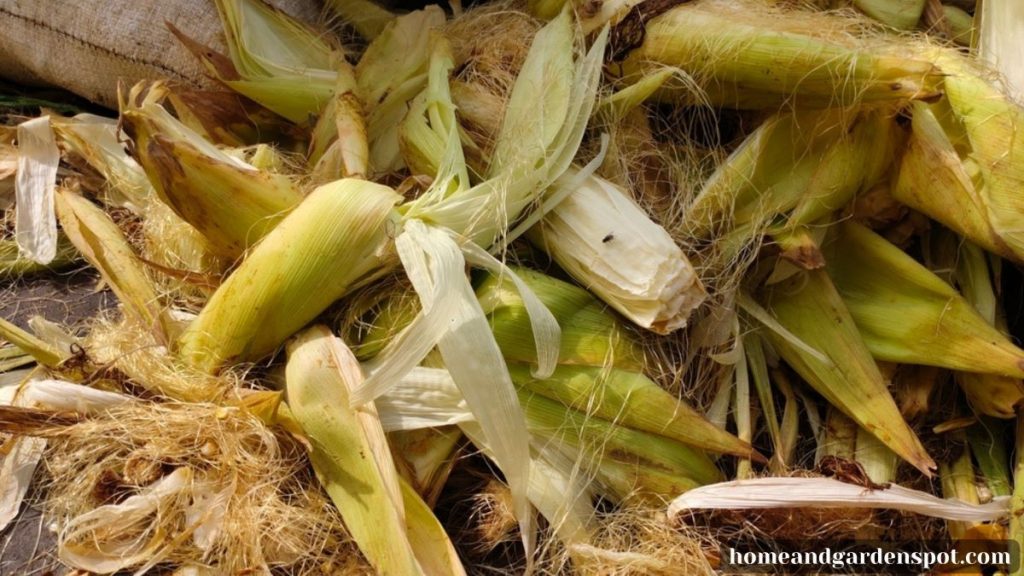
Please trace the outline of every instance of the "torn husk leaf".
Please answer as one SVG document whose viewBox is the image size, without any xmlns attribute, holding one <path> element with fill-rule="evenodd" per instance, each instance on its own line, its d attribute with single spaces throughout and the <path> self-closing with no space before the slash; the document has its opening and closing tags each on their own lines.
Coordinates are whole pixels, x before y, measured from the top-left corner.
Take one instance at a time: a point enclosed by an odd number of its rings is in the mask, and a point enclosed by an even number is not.
<svg viewBox="0 0 1024 576">
<path fill-rule="evenodd" d="M 17 128 L 18 148 L 17 170 L 15 176 L 16 219 L 15 236 L 22 256 L 40 264 L 47 264 L 55 258 L 58 240 L 56 220 L 54 212 L 54 197 L 61 154 L 56 143 L 49 116 L 44 116 L 21 123 Z"/>
<path fill-rule="evenodd" d="M 826 363 L 795 346 L 771 329 L 762 332 L 787 363 L 832 405 L 840 410 L 925 474 L 929 476 L 936 465 L 902 417 L 872 356 L 840 295 L 824 269 L 804 272 L 768 289 L 763 299 L 781 325 L 798 338 L 824 355 Z"/>
<path fill-rule="evenodd" d="M 105 212 L 78 194 L 62 188 L 56 196 L 57 213 L 63 230 L 82 255 L 97 269 L 129 313 L 134 314 L 153 336 L 158 343 L 165 344 L 176 336 L 178 329 L 167 308 L 163 305 L 152 281 L 146 273 L 145 269 L 118 227 Z"/>
<path fill-rule="evenodd" d="M 313 169 L 313 181 L 320 183 L 346 177 L 362 177 L 369 173 L 369 154 L 366 123 L 362 104 L 356 95 L 356 82 L 353 68 L 345 61 L 338 69 L 338 77 L 334 95 L 325 107 L 313 130 L 307 162 Z"/>
<path fill-rule="evenodd" d="M 209 144 L 198 134 L 176 120 L 159 102 L 167 88 L 160 84 L 149 86 L 141 84 L 133 88 L 121 107 L 123 129 L 133 142 L 131 150 L 136 159 L 145 170 L 158 195 L 177 215 L 197 229 L 209 242 L 209 249 L 233 261 L 263 237 L 291 210 L 302 200 L 302 194 L 288 176 L 257 169 Z"/>
<path fill-rule="evenodd" d="M 343 179 L 321 186 L 314 191 L 252 250 L 239 267 L 223 282 L 179 340 L 179 354 L 185 362 L 202 370 L 214 372 L 227 363 L 258 359 L 270 353 L 295 332 L 361 281 L 366 281 L 396 263 L 389 254 L 387 223 L 395 221 L 394 207 L 402 198 L 385 186 L 357 179 Z"/>
<path fill-rule="evenodd" d="M 380 574 L 426 574 L 410 543 L 406 527 L 407 518 L 401 489 L 384 433 L 372 403 L 355 408 L 349 406 L 348 393 L 363 377 L 358 362 L 345 345 L 324 327 L 318 325 L 303 333 L 290 343 L 286 377 L 288 405 L 312 444 L 310 457 L 318 478 L 340 511 L 347 527 L 362 552 Z M 421 548 L 421 552 L 438 552 L 438 548 L 430 549 Z M 450 560 L 450 550 L 442 548 L 445 557 Z M 423 522 L 422 512 L 414 518 Z"/>
<path fill-rule="evenodd" d="M 689 510 L 704 509 L 725 509 L 742 510 L 776 508 L 865 508 L 898 510 L 951 520 L 974 521 L 997 521 L 1009 513 L 1008 498 L 999 498 L 987 504 L 978 505 L 939 498 L 929 493 L 911 489 L 895 484 L 882 489 L 873 489 L 828 478 L 781 477 L 742 480 L 710 485 L 692 490 L 673 501 L 668 510 L 669 517 L 675 517 Z"/>
<path fill-rule="evenodd" d="M 326 0 L 325 6 L 344 22 L 352 27 L 367 40 L 373 40 L 383 32 L 385 28 L 397 16 L 371 0 Z"/>
<path fill-rule="evenodd" d="M 847 221 L 834 226 L 831 237 L 824 246 L 828 272 L 872 355 L 877 359 L 891 362 L 930 365 L 958 370 L 1024 378 L 1024 351 L 1015 346 L 991 324 L 981 317 L 967 301 L 948 284 L 884 238 L 856 223 Z"/>
</svg>

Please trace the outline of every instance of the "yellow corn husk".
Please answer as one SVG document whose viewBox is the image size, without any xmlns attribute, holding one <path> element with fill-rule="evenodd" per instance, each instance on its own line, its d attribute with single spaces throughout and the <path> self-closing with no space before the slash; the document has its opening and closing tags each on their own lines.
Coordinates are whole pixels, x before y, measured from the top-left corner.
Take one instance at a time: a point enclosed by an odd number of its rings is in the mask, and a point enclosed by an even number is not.
<svg viewBox="0 0 1024 576">
<path fill-rule="evenodd" d="M 568 169 L 578 149 L 595 103 L 603 50 L 607 43 L 607 30 L 599 34 L 586 54 L 574 59 L 576 40 L 570 13 L 564 12 L 536 34 L 511 92 L 495 142 L 486 179 L 473 187 L 468 186 L 467 168 L 457 138 L 448 138 L 444 176 L 439 175 L 430 189 L 406 207 L 405 218 L 416 218 L 454 230 L 480 246 L 490 247 L 500 240 L 505 245 L 538 220 L 550 206 L 544 204 L 544 191 Z M 518 221 L 518 226 L 509 232 L 509 223 Z M 537 86 L 546 87 L 538 94 Z"/>
<path fill-rule="evenodd" d="M 26 354 L 40 364 L 49 368 L 57 368 L 69 355 L 55 346 L 20 328 L 7 320 L 0 318 L 0 338 L 14 345 L 17 349 Z"/>
<path fill-rule="evenodd" d="M 887 111 L 875 110 L 853 115 L 837 111 L 788 113 L 775 116 L 760 126 L 708 180 L 687 211 L 687 227 L 692 234 L 703 237 L 716 233 L 744 238 L 782 217 L 785 223 L 773 225 L 769 232 L 779 233 L 812 223 L 842 208 L 859 192 L 868 190 L 884 178 L 896 148 L 894 121 Z"/>
<path fill-rule="evenodd" d="M 955 266 L 954 274 L 963 295 L 986 321 L 1005 334 L 1006 330 L 1005 316 L 996 295 L 986 254 L 980 248 L 968 242 L 961 242 L 958 248 L 952 245 L 947 263 Z M 1012 418 L 1015 414 L 1016 406 L 1024 400 L 1024 381 L 1018 378 L 989 374 L 957 372 L 955 378 L 976 413 L 999 418 Z M 950 236 L 949 241 L 958 240 Z"/>
<path fill-rule="evenodd" d="M 643 368 L 643 350 L 638 340 L 624 329 L 616 318 L 605 310 L 601 303 L 583 289 L 534 271 L 515 267 L 515 272 L 529 287 L 552 313 L 561 328 L 561 335 L 558 361 L 560 365 L 605 366 L 637 371 Z M 492 275 L 485 279 L 475 291 L 485 313 L 489 317 L 494 335 L 505 358 L 510 361 L 536 364 L 537 354 L 527 311 L 520 296 L 510 281 Z"/>
<path fill-rule="evenodd" d="M 48 264 L 41 264 L 20 255 L 16 240 L 12 239 L 0 240 L 0 279 L 12 278 L 47 270 L 52 271 L 58 271 L 66 268 L 78 261 L 79 257 L 78 252 L 65 235 L 59 235 L 56 251 L 53 259 Z"/>
<path fill-rule="evenodd" d="M 445 538 L 429 547 L 414 547 L 409 534 L 440 536 L 444 533 L 432 528 L 436 523 L 412 490 L 402 490 L 375 408 L 370 404 L 355 408 L 349 406 L 348 393 L 362 378 L 358 362 L 348 349 L 324 327 L 318 325 L 305 332 L 289 345 L 289 358 L 286 371 L 288 405 L 311 443 L 310 458 L 318 478 L 341 513 L 347 529 L 368 561 L 382 574 L 427 574 L 425 564 L 435 569 L 446 566 L 442 574 L 463 573 L 450 543 Z M 405 505 L 406 497 L 414 501 L 413 514 L 408 515 Z M 434 556 L 434 560 L 420 562 L 417 552 Z M 407 522 L 415 522 L 419 529 L 409 530 Z"/>
<path fill-rule="evenodd" d="M 158 102 L 165 92 L 163 85 L 146 86 L 141 84 L 133 88 L 128 98 L 121 103 L 122 124 L 126 133 L 132 140 L 132 152 L 147 174 L 159 196 L 177 215 L 197 229 L 209 242 L 210 249 L 227 258 L 235 259 L 265 235 L 293 208 L 303 199 L 296 185 L 286 176 L 260 170 L 216 148 L 172 117 Z"/>
<path fill-rule="evenodd" d="M 194 42 L 175 30 L 178 37 L 203 62 L 209 73 L 232 89 L 293 122 L 303 124 L 318 116 L 334 94 L 337 81 L 336 67 L 345 57 L 341 51 L 327 42 L 328 35 L 319 33 L 271 6 L 257 0 L 216 0 L 227 41 L 230 59 Z"/>
<path fill-rule="evenodd" d="M 823 458 L 829 456 L 846 460 L 854 460 L 855 456 L 859 428 L 856 423 L 833 405 L 830 404 L 817 446 L 815 457 L 816 464 L 821 462 Z"/>
<path fill-rule="evenodd" d="M 988 322 L 954 289 L 897 247 L 863 226 L 847 221 L 836 226 L 830 245 L 826 245 L 827 270 L 873 356 L 878 359 L 891 362 L 928 365 L 964 371 L 1007 376 L 1018 378 L 1024 377 L 1024 353 Z"/>
<path fill-rule="evenodd" d="M 1017 192 L 1024 183 L 1024 145 L 1019 144 L 1015 136 L 1020 126 L 1024 126 L 1024 109 L 985 77 L 960 55 L 952 51 L 937 51 L 929 53 L 942 68 L 946 76 L 943 82 L 946 99 L 933 105 L 914 104 L 911 137 L 901 163 L 898 180 L 891 193 L 897 200 L 935 219 L 984 248 L 1018 262 L 1024 261 L 1024 238 L 1018 224 L 1024 205 Z"/>
<path fill-rule="evenodd" d="M 226 363 L 257 359 L 273 351 L 286 339 L 361 281 L 366 281 L 393 265 L 387 223 L 398 221 L 393 207 L 402 199 L 389 188 L 362 180 L 344 179 L 317 188 L 250 252 L 248 256 L 217 290 L 207 304 L 181 337 L 179 353 L 191 366 L 214 372 Z"/>
<path fill-rule="evenodd" d="M 326 0 L 325 7 L 347 24 L 351 25 L 358 33 L 368 40 L 373 40 L 381 34 L 389 23 L 395 19 L 396 15 L 371 0 Z"/>
<path fill-rule="evenodd" d="M 869 350 L 857 329 L 852 315 L 824 270 L 806 271 L 770 288 L 763 297 L 779 324 L 806 345 L 817 351 L 819 355 L 812 355 L 776 331 L 768 329 L 765 334 L 783 359 L 832 405 L 836 407 L 925 474 L 929 476 L 935 465 L 915 434 L 903 419 Z"/>
<path fill-rule="evenodd" d="M 944 462 L 940 464 L 940 477 L 943 496 L 948 499 L 954 499 L 971 504 L 979 504 L 979 499 L 975 479 L 975 473 L 971 458 L 971 451 L 961 434 L 956 434 L 956 439 L 960 452 L 951 462 Z M 948 521 L 947 527 L 954 541 L 964 540 L 969 533 L 974 523 L 966 522 Z"/>
<path fill-rule="evenodd" d="M 177 326 L 166 307 L 162 304 L 154 284 L 146 273 L 145 269 L 118 227 L 105 212 L 78 194 L 62 189 L 57 192 L 55 200 L 58 218 L 65 233 L 78 250 L 100 273 L 126 308 L 126 312 L 133 315 L 155 338 L 158 343 L 166 344 L 177 335 Z"/>
<path fill-rule="evenodd" d="M 705 454 L 686 445 L 655 435 L 612 424 L 602 419 L 567 408 L 559 403 L 525 391 L 519 391 L 520 401 L 524 408 L 531 433 L 563 444 L 580 452 L 576 459 L 592 457 L 592 462 L 581 462 L 600 475 L 605 460 L 635 467 L 637 476 L 642 476 L 647 469 L 663 474 L 688 479 L 698 484 L 708 484 L 723 480 L 721 473 Z"/>
<path fill-rule="evenodd" d="M 896 481 L 896 474 L 899 458 L 895 453 L 882 443 L 873 435 L 858 427 L 856 439 L 855 460 L 860 464 L 871 481 L 878 484 L 884 484 Z"/>
<path fill-rule="evenodd" d="M 264 142 L 272 142 L 289 150 L 296 146 L 295 139 L 302 136 L 290 121 L 260 105 L 234 92 L 194 90 L 176 85 L 174 90 L 167 95 L 167 100 L 173 109 L 176 117 L 184 124 L 214 144 L 231 147 L 242 147 Z"/>
<path fill-rule="evenodd" d="M 561 366 L 548 378 L 540 379 L 533 377 L 528 366 L 510 365 L 509 370 L 517 386 L 563 404 L 568 407 L 631 429 L 661 436 L 712 452 L 762 459 L 750 444 L 717 427 L 690 406 L 674 397 L 642 374 L 623 370 L 576 366 Z"/>
<path fill-rule="evenodd" d="M 337 84 L 334 95 L 325 107 L 313 130 L 307 162 L 313 169 L 313 181 L 321 183 L 345 177 L 364 177 L 369 171 L 369 154 L 366 125 L 362 105 L 356 95 L 356 82 L 353 68 L 346 62 L 338 70 Z"/>
<path fill-rule="evenodd" d="M 527 234 L 532 242 L 546 251 L 560 266 L 597 296 L 638 325 L 660 334 L 666 334 L 685 326 L 690 314 L 705 300 L 706 292 L 692 265 L 667 232 L 651 220 L 626 192 L 607 181 L 592 176 L 578 184 L 575 170 L 571 169 L 555 183 L 552 193 L 568 192 L 567 196 Z"/>
<path fill-rule="evenodd" d="M 396 171 L 403 167 L 399 138 L 400 124 L 409 111 L 409 102 L 419 94 L 427 83 L 432 31 L 442 27 L 446 19 L 443 10 L 437 6 L 429 6 L 391 20 L 368 46 L 356 66 L 357 94 L 366 107 L 370 171 L 376 175 Z"/>
<path fill-rule="evenodd" d="M 870 17 L 892 27 L 904 30 L 910 30 L 916 27 L 924 11 L 926 0 L 853 0 L 853 5 Z"/>
<path fill-rule="evenodd" d="M 659 91 L 660 98 L 681 99 L 687 103 L 752 109 L 775 108 L 791 104 L 822 108 L 872 102 L 903 100 L 935 95 L 939 75 L 930 63 L 905 57 L 884 46 L 869 47 L 843 43 L 837 34 L 828 35 L 841 23 L 826 15 L 813 15 L 797 11 L 767 12 L 754 3 L 705 1 L 677 6 L 647 22 L 642 44 L 632 49 L 620 66 L 625 81 L 632 81 L 665 66 L 681 68 L 695 77 L 703 91 L 698 98 L 693 93 L 668 90 Z"/>
<path fill-rule="evenodd" d="M 399 127 L 399 142 L 405 163 L 413 173 L 432 177 L 438 173 L 445 159 L 449 139 L 456 127 L 455 107 L 448 78 L 455 64 L 449 42 L 440 35 L 432 37 L 427 86 L 409 106 L 409 111 Z M 498 123 L 500 119 L 500 107 L 499 117 L 492 120 Z"/>
<path fill-rule="evenodd" d="M 457 461 L 458 448 L 463 438 L 461 431 L 452 425 L 444 427 L 394 431 L 388 434 L 389 444 L 399 472 L 409 484 L 429 505 L 433 505 L 437 500 L 448 479 L 449 475 Z"/>
</svg>

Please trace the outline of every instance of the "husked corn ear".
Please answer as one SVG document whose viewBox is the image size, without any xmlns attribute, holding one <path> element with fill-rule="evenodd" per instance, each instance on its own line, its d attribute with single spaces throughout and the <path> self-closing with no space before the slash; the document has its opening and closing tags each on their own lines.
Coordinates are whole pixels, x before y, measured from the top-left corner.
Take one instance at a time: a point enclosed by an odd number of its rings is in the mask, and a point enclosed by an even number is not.
<svg viewBox="0 0 1024 576">
<path fill-rule="evenodd" d="M 661 436 L 711 452 L 736 455 L 748 458 L 758 456 L 750 444 L 717 427 L 690 406 L 674 397 L 642 374 L 623 370 L 578 366 L 559 366 L 550 378 L 538 379 L 533 377 L 528 366 L 509 364 L 509 370 L 516 385 L 531 392 L 559 402 L 568 407 L 625 427 Z"/>
<path fill-rule="evenodd" d="M 795 103 L 800 106 L 825 108 L 872 102 L 902 100 L 935 95 L 939 75 L 930 63 L 905 57 L 876 48 L 869 49 L 845 45 L 833 37 L 811 35 L 808 24 L 800 25 L 801 12 L 795 10 L 784 14 L 761 14 L 755 2 L 731 3 L 706 1 L 678 5 L 647 22 L 642 44 L 632 49 L 620 65 L 625 82 L 634 81 L 664 66 L 678 67 L 694 76 L 703 91 L 698 102 L 690 92 L 659 91 L 661 98 L 680 99 L 687 103 L 751 109 L 774 108 Z"/>
<path fill-rule="evenodd" d="M 392 255 L 387 223 L 398 222 L 394 207 L 402 199 L 390 188 L 363 180 L 343 179 L 317 188 L 249 253 L 244 261 L 221 285 L 179 340 L 179 353 L 190 365 L 209 371 L 215 371 L 227 363 L 255 360 L 269 353 L 358 283 L 367 281 L 398 263 Z"/>
<path fill-rule="evenodd" d="M 690 314 L 705 300 L 706 292 L 692 265 L 668 233 L 651 219 L 624 191 L 606 180 L 591 176 L 579 183 L 576 170 L 570 169 L 553 186 L 554 195 L 569 187 L 568 196 L 527 233 L 532 242 L 546 251 L 563 268 L 589 290 L 637 325 L 660 334 L 666 334 L 685 326 Z"/>
<path fill-rule="evenodd" d="M 145 170 L 158 195 L 176 214 L 195 228 L 207 238 L 210 249 L 222 256 L 234 259 L 259 240 L 302 200 L 302 195 L 288 176 L 260 170 L 218 149 L 175 119 L 157 102 L 165 90 L 161 85 L 151 86 L 147 94 L 145 85 L 140 84 L 134 88 L 126 101 L 122 102 L 121 118 L 124 131 L 132 140 L 131 153 Z"/>
<path fill-rule="evenodd" d="M 816 357 L 793 343 L 791 339 L 769 329 L 764 331 L 767 338 L 785 361 L 833 406 L 837 408 L 926 475 L 930 475 L 935 465 L 915 434 L 904 420 L 846 305 L 824 269 L 804 272 L 771 287 L 764 296 L 765 304 L 774 314 L 779 324 L 801 341 L 823 356 Z"/>
<path fill-rule="evenodd" d="M 643 368 L 643 350 L 638 340 L 624 328 L 615 316 L 607 312 L 602 304 L 586 291 L 573 285 L 525 268 L 514 268 L 515 273 L 526 283 L 553 315 L 561 328 L 561 335 L 558 362 L 563 365 L 608 366 L 624 369 L 639 370 Z M 511 280 L 502 280 L 491 274 L 476 289 L 477 297 L 490 320 L 493 333 L 505 358 L 511 362 L 537 363 L 536 348 L 527 311 Z"/>
<path fill-rule="evenodd" d="M 1018 378 L 1024 377 L 1024 353 L 988 322 L 952 287 L 884 238 L 859 224 L 847 221 L 836 225 L 832 239 L 826 241 L 826 267 L 872 355 L 877 359 L 891 362 L 928 365 L 970 372 L 996 374 Z"/>
</svg>

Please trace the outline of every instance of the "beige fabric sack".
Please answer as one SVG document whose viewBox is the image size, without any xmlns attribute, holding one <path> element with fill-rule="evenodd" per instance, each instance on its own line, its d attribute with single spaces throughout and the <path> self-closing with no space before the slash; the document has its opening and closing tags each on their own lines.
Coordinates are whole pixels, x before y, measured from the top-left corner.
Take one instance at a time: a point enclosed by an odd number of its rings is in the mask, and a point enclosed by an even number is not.
<svg viewBox="0 0 1024 576">
<path fill-rule="evenodd" d="M 198 62 L 167 29 L 166 20 L 194 39 L 226 54 L 222 28 L 213 0 L 0 0 L 0 76 L 17 84 L 57 86 L 109 108 L 115 108 L 118 80 L 130 85 L 142 79 L 166 78 L 202 87 L 213 86 Z M 320 16 L 319 0 L 270 0 L 271 4 L 304 21 L 313 22 Z"/>
</svg>

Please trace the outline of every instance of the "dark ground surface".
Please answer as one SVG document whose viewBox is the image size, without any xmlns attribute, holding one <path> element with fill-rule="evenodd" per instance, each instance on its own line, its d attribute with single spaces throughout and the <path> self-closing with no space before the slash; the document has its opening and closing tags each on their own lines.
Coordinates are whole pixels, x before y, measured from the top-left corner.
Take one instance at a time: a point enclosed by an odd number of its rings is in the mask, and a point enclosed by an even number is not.
<svg viewBox="0 0 1024 576">
<path fill-rule="evenodd" d="M 75 269 L 61 273 L 47 273 L 10 281 L 0 279 L 0 317 L 25 328 L 31 316 L 38 315 L 64 326 L 81 326 L 82 321 L 93 316 L 99 311 L 115 306 L 116 300 L 109 290 L 97 290 L 99 284 L 97 275 L 80 265 Z M 37 505 L 38 495 L 30 492 L 19 517 L 0 534 L 0 576 L 28 576 L 61 575 L 68 572 L 58 564 L 55 555 L 56 535 L 48 529 Z"/>
</svg>

